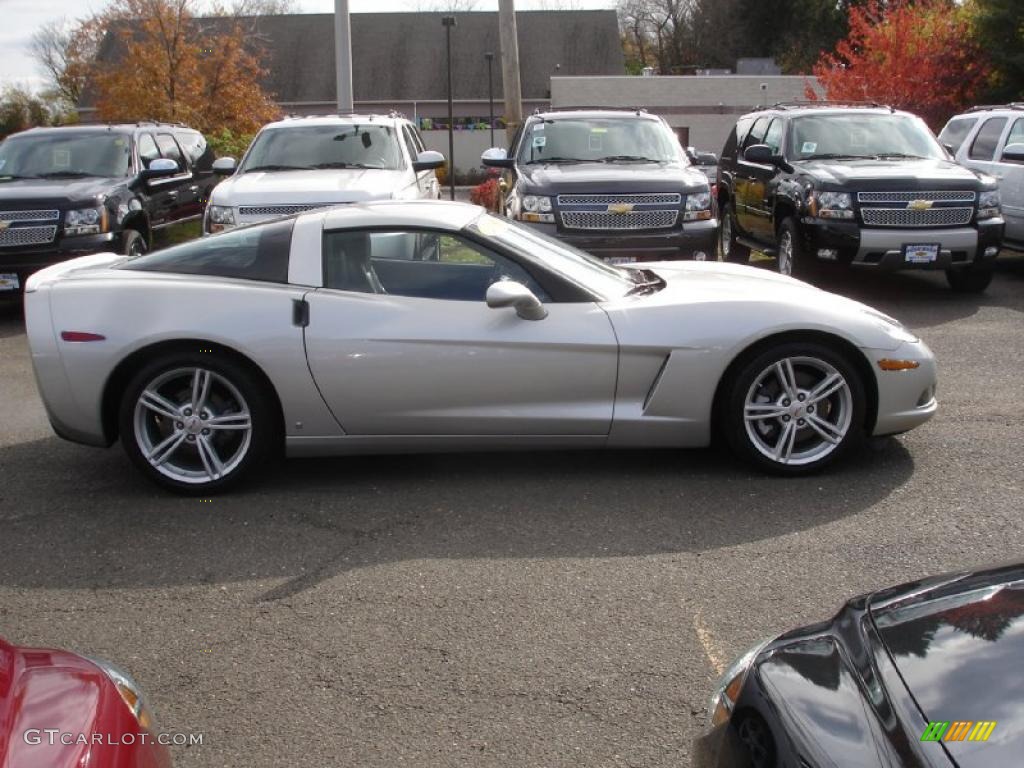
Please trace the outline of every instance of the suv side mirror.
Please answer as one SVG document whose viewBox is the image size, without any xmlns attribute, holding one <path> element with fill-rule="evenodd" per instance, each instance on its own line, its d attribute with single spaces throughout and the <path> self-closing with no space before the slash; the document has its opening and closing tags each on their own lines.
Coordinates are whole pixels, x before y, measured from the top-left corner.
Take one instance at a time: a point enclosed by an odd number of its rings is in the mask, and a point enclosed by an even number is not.
<svg viewBox="0 0 1024 768">
<path fill-rule="evenodd" d="M 143 169 L 140 175 L 142 179 L 147 181 L 159 178 L 169 177 L 179 173 L 180 169 L 176 161 L 168 158 L 156 158 L 150 162 L 149 167 Z"/>
<path fill-rule="evenodd" d="M 511 168 L 514 164 L 514 160 L 508 157 L 506 149 L 494 147 L 484 151 L 481 156 L 481 161 L 484 166 L 490 167 Z"/>
<path fill-rule="evenodd" d="M 236 160 L 232 157 L 222 157 L 215 160 L 212 165 L 212 171 L 218 175 L 229 175 L 233 174 L 236 168 Z"/>
<path fill-rule="evenodd" d="M 427 150 L 419 153 L 412 164 L 413 170 L 417 172 L 436 169 L 445 166 L 445 158 L 440 152 Z"/>
<path fill-rule="evenodd" d="M 1001 156 L 1001 160 L 1007 162 L 1020 163 L 1024 163 L 1024 143 L 1012 143 L 1014 144 L 1009 144 L 1005 147 Z"/>
<path fill-rule="evenodd" d="M 486 293 L 486 302 L 488 307 L 495 308 L 514 307 L 519 317 L 528 320 L 540 320 L 545 318 L 548 313 L 541 302 L 530 289 L 518 282 L 510 280 L 499 280 L 489 286 Z"/>
<path fill-rule="evenodd" d="M 763 165 L 773 165 L 778 166 L 782 161 L 782 157 L 773 153 L 770 147 L 764 144 L 755 144 L 747 148 L 743 154 L 743 158 L 746 162 Z"/>
<path fill-rule="evenodd" d="M 712 152 L 698 152 L 695 156 L 695 161 L 697 165 L 718 165 L 718 156 Z"/>
</svg>

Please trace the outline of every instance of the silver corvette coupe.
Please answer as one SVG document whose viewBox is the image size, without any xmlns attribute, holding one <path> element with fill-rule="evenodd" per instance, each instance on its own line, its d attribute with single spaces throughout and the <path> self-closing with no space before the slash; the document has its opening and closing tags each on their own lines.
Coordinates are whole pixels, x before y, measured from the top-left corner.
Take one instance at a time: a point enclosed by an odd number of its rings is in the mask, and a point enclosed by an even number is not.
<svg viewBox="0 0 1024 768">
<path fill-rule="evenodd" d="M 347 206 L 242 228 L 131 259 L 113 254 L 86 256 L 33 274 L 26 287 L 25 313 L 36 379 L 54 429 L 62 438 L 105 447 L 118 439 L 142 473 L 175 492 L 206 494 L 227 488 L 280 449 L 293 456 L 447 450 L 704 446 L 720 435 L 741 458 L 786 475 L 812 471 L 848 452 L 863 436 L 901 433 L 926 421 L 936 410 L 934 360 L 928 348 L 895 320 L 863 305 L 768 271 L 728 264 L 675 261 L 617 268 L 477 207 L 456 203 L 400 202 Z"/>
</svg>

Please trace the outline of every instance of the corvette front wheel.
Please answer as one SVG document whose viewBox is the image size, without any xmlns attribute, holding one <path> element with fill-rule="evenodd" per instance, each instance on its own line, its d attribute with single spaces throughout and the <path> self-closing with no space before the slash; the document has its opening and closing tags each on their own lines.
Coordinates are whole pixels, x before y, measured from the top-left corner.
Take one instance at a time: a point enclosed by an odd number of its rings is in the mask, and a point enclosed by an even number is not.
<svg viewBox="0 0 1024 768">
<path fill-rule="evenodd" d="M 864 386 L 857 371 L 844 356 L 823 345 L 808 342 L 779 344 L 746 362 L 728 386 L 724 418 L 727 439 L 733 451 L 742 458 L 770 471 L 789 475 L 809 473 L 835 460 L 862 440 L 865 410 Z"/>
<path fill-rule="evenodd" d="M 184 353 L 153 361 L 139 372 L 126 389 L 120 408 L 120 431 L 122 444 L 131 459 L 145 475 L 159 484 L 174 491 L 191 495 L 212 494 L 233 485 L 265 458 L 273 444 L 273 410 L 265 390 L 245 366 L 230 358 L 212 353 Z"/>
</svg>

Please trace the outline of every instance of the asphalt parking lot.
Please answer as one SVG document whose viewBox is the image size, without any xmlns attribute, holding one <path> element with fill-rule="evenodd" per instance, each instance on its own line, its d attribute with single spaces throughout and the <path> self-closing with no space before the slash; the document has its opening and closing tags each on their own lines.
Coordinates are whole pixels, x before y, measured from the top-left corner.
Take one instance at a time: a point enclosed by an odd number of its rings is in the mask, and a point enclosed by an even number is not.
<svg viewBox="0 0 1024 768">
<path fill-rule="evenodd" d="M 114 660 L 131 670 L 151 699 L 160 730 L 203 733 L 203 745 L 173 750 L 179 766 L 493 766 L 686 766 L 692 739 L 703 726 L 711 683 L 725 663 L 764 636 L 826 617 L 852 595 L 922 575 L 1021 558 L 1024 449 L 1024 256 L 1010 256 L 984 296 L 952 295 L 940 273 L 877 277 L 844 273 L 829 284 L 892 314 L 920 333 L 939 357 L 941 410 L 933 421 L 905 437 L 884 441 L 824 475 L 798 480 L 760 477 L 715 451 L 423 456 L 287 461 L 239 492 L 207 502 L 166 495 L 141 479 L 118 448 L 103 452 L 54 438 L 35 392 L 20 313 L 7 306 L 0 313 L 0 633 L 19 644 L 64 647 Z"/>
</svg>

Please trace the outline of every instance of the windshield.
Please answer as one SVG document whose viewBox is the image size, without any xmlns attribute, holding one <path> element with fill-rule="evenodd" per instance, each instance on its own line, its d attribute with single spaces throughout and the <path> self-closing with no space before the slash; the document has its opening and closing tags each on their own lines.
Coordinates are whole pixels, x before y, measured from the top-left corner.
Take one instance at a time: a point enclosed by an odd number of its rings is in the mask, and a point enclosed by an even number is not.
<svg viewBox="0 0 1024 768">
<path fill-rule="evenodd" d="M 896 114 L 862 113 L 832 114 L 802 116 L 792 120 L 786 156 L 791 160 L 804 160 L 819 157 L 883 157 L 888 156 L 945 159 L 945 154 L 923 121 L 913 116 Z"/>
<path fill-rule="evenodd" d="M 91 133 L 75 132 L 13 136 L 0 143 L 0 180 L 14 178 L 28 178 L 93 177 L 116 178 L 127 177 L 131 169 L 131 146 L 128 136 L 107 131 Z"/>
<path fill-rule="evenodd" d="M 559 162 L 635 162 L 686 163 L 681 147 L 669 129 L 660 121 L 646 118 L 630 117 L 613 118 L 560 118 L 538 121 L 527 127 L 518 158 L 520 164 Z"/>
<path fill-rule="evenodd" d="M 278 128 L 263 131 L 255 140 L 240 169 L 242 173 L 257 171 L 325 169 L 334 168 L 362 168 L 395 170 L 401 168 L 401 156 L 393 127 L 376 124 L 349 124 Z"/>
<path fill-rule="evenodd" d="M 477 233 L 533 260 L 542 262 L 546 267 L 602 297 L 609 298 L 623 295 L 636 286 L 636 281 L 631 278 L 629 271 L 609 265 L 597 258 L 526 226 L 489 214 L 484 214 L 467 227 L 472 232 Z"/>
</svg>

